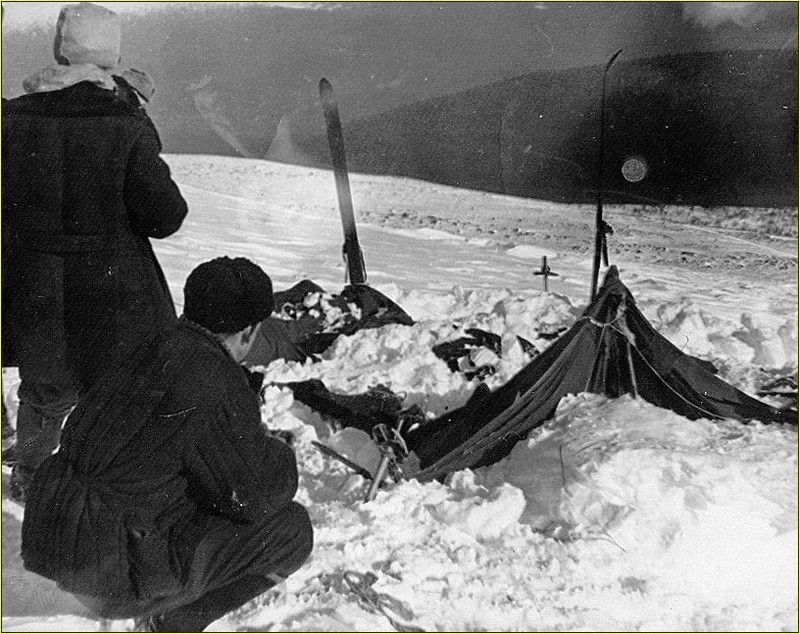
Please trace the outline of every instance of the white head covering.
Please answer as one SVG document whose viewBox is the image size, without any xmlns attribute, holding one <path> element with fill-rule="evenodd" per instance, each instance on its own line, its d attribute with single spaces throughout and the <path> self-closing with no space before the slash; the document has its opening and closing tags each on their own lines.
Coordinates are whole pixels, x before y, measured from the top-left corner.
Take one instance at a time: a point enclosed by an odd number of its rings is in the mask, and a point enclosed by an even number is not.
<svg viewBox="0 0 800 634">
<path fill-rule="evenodd" d="M 71 65 L 86 64 L 93 64 L 102 68 L 113 68 L 120 62 L 121 28 L 117 14 L 99 5 L 88 2 L 67 5 L 62 8 L 58 19 L 54 44 L 54 52 L 57 62 Z"/>
</svg>

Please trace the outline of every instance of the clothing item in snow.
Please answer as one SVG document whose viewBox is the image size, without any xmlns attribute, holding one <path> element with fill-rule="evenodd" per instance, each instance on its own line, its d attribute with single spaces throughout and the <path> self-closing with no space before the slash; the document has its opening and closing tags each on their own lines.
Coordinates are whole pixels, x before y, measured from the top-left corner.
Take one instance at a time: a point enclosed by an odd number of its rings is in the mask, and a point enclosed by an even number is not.
<svg viewBox="0 0 800 634">
<path fill-rule="evenodd" d="M 326 351 L 340 335 L 348 336 L 362 329 L 378 328 L 390 324 L 413 325 L 413 320 L 397 304 L 378 291 L 366 285 L 346 286 L 339 295 L 332 295 L 310 280 L 303 280 L 290 288 L 274 294 L 277 315 L 264 320 L 255 342 L 245 360 L 248 365 L 267 365 L 274 360 L 281 358 L 291 361 L 304 361 Z M 329 309 L 335 317 L 330 321 Z"/>
<path fill-rule="evenodd" d="M 184 286 L 184 314 L 186 318 L 204 327 L 214 333 L 236 333 L 258 323 L 270 315 L 273 309 L 273 297 L 271 279 L 257 265 L 245 258 L 221 257 L 198 265 L 189 275 Z"/>
<path fill-rule="evenodd" d="M 271 384 L 278 387 L 291 389 L 295 400 L 304 404 L 327 418 L 332 419 L 341 427 L 353 427 L 370 434 L 377 425 L 384 425 L 393 429 L 398 428 L 400 422 L 409 418 L 414 412 L 402 408 L 404 396 L 396 394 L 382 384 L 371 387 L 367 392 L 359 394 L 338 394 L 330 391 L 321 380 L 312 379 L 303 381 Z"/>
<path fill-rule="evenodd" d="M 58 18 L 54 43 L 54 54 L 59 63 L 72 65 L 81 64 L 92 64 L 105 68 L 115 67 L 120 60 L 121 30 L 119 18 L 113 11 L 94 3 L 82 2 L 62 7 Z"/>
<path fill-rule="evenodd" d="M 297 488 L 297 469 L 293 450 L 270 434 L 260 419 L 258 395 L 249 387 L 245 374 L 213 333 L 183 318 L 161 334 L 144 343 L 115 372 L 103 378 L 82 399 L 66 423 L 58 452 L 49 457 L 36 473 L 29 491 L 22 531 L 22 555 L 26 569 L 55 580 L 61 588 L 73 593 L 98 615 L 107 618 L 137 618 L 157 614 L 169 619 L 170 631 L 192 631 L 208 623 L 234 607 L 223 596 L 234 596 L 242 603 L 300 567 L 312 549 L 312 531 L 306 511 L 292 500 Z M 255 585 L 246 580 L 253 576 L 262 581 Z"/>
</svg>

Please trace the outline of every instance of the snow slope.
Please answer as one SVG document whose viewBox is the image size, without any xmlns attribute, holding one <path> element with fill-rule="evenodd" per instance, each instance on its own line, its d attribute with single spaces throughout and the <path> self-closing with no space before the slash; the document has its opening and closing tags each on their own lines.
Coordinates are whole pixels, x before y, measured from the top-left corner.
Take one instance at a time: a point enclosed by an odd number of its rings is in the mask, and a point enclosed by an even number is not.
<svg viewBox="0 0 800 634">
<path fill-rule="evenodd" d="M 494 467 L 458 473 L 447 484 L 406 482 L 379 493 L 377 500 L 364 505 L 365 481 L 312 448 L 311 440 L 335 442 L 330 425 L 284 390 L 270 386 L 262 412 L 266 425 L 295 431 L 300 472 L 299 500 L 308 506 L 317 536 L 312 559 L 280 589 L 266 594 L 211 626 L 218 631 L 393 631 L 392 622 L 441 631 L 498 630 L 796 630 L 798 626 L 797 432 L 755 423 L 690 421 L 641 401 L 576 395 L 563 400 L 556 416 Z M 433 417 L 463 403 L 475 386 L 434 356 L 430 347 L 473 325 L 502 335 L 505 343 L 571 325 L 587 302 L 591 266 L 581 229 L 592 224 L 585 209 L 444 187 L 405 179 L 354 175 L 351 179 L 357 217 L 370 219 L 359 227 L 370 283 L 403 306 L 418 322 L 414 327 L 390 326 L 339 339 L 318 364 L 274 363 L 265 370 L 271 383 L 317 376 L 338 393 L 357 393 L 381 382 Z M 219 255 L 244 255 L 264 266 L 280 290 L 307 276 L 333 292 L 342 287 L 341 235 L 332 176 L 328 172 L 258 161 L 200 156 L 170 156 L 169 161 L 191 208 L 182 230 L 154 246 L 179 305 L 184 277 L 198 263 Z M 791 267 L 776 267 L 765 280 L 756 279 L 747 268 L 682 266 L 657 254 L 706 239 L 710 262 L 729 247 L 748 262 L 760 262 L 771 245 L 735 242 L 724 234 L 659 225 L 650 233 L 646 217 L 635 228 L 649 237 L 639 252 L 626 247 L 616 258 L 612 236 L 612 259 L 646 315 L 659 330 L 685 351 L 718 363 L 724 378 L 751 392 L 768 377 L 797 371 L 797 277 Z M 17 555 L 21 508 L 3 499 L 3 631 L 78 631 L 98 628 L 69 596 L 22 569 Z M 519 347 L 506 345 L 492 388 L 508 380 L 525 363 Z M 505 238 L 525 223 L 545 225 L 560 239 Z M 559 277 L 551 279 L 549 295 L 534 274 L 544 254 Z M 15 377 L 9 372 L 4 382 L 13 410 Z M 783 246 L 781 260 L 796 263 L 795 245 Z M 372 597 L 386 612 L 372 609 L 362 599 Z"/>
</svg>

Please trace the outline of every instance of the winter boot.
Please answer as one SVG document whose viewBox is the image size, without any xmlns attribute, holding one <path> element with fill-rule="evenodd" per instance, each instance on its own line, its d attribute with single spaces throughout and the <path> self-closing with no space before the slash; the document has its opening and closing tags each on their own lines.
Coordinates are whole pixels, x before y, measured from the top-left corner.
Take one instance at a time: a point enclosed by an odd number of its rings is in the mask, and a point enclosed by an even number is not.
<svg viewBox="0 0 800 634">
<path fill-rule="evenodd" d="M 10 499 L 21 504 L 25 503 L 30 486 L 33 478 L 34 473 L 17 464 L 13 466 L 10 482 L 10 488 L 9 495 Z"/>
</svg>

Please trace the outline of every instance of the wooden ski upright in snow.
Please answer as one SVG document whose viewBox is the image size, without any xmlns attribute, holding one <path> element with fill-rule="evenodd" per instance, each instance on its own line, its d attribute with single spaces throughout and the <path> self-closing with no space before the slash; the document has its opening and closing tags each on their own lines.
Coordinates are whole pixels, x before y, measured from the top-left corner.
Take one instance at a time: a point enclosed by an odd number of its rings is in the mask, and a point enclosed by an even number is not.
<svg viewBox="0 0 800 634">
<path fill-rule="evenodd" d="M 594 254 L 590 298 L 590 302 L 594 300 L 597 292 L 601 255 L 605 266 L 608 266 L 607 234 L 611 230 L 603 218 L 603 186 L 605 119 L 605 104 L 607 73 L 622 51 L 621 48 L 609 59 L 604 69 L 600 107 L 599 140 L 597 171 L 597 200 Z"/>
<path fill-rule="evenodd" d="M 346 263 L 348 280 L 351 285 L 366 284 L 366 270 L 362 252 L 358 239 L 348 175 L 343 135 L 338 106 L 332 84 L 325 78 L 321 78 L 319 85 L 319 90 L 326 123 L 328 139 L 330 147 L 339 206 L 344 234 L 343 255 Z"/>
</svg>

